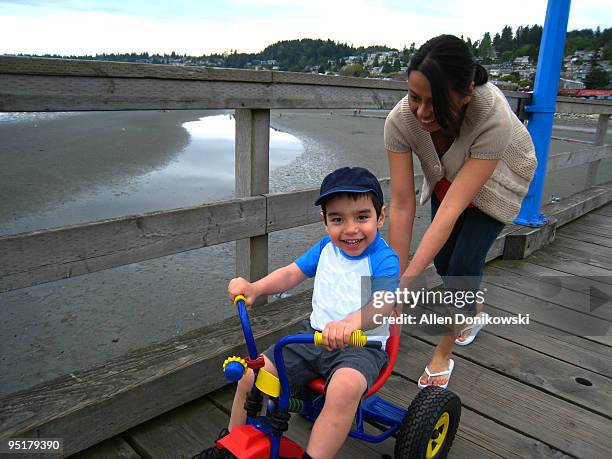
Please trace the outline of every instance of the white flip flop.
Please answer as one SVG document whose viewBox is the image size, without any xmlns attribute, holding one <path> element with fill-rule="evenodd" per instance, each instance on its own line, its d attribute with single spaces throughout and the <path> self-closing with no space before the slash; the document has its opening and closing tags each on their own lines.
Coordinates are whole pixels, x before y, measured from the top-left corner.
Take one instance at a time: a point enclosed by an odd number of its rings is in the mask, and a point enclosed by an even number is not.
<svg viewBox="0 0 612 459">
<path fill-rule="evenodd" d="M 426 365 L 425 372 L 427 376 L 428 384 L 421 384 L 421 378 L 419 378 L 418 383 L 418 388 L 422 389 L 429 386 L 433 386 L 440 387 L 446 389 L 450 380 L 451 375 L 454 368 L 454 360 L 449 358 L 449 366 L 448 370 L 443 371 L 436 373 L 431 373 Z M 429 380 L 434 377 L 438 377 L 439 376 L 448 376 L 447 382 L 443 385 L 439 385 L 429 384 Z"/>
<path fill-rule="evenodd" d="M 481 329 L 486 325 L 483 323 L 477 323 L 479 324 L 470 325 L 461 330 L 460 335 L 464 335 L 465 333 L 469 331 L 469 336 L 464 340 L 455 339 L 455 344 L 461 346 L 466 346 L 472 343 Z M 489 315 L 485 312 L 481 312 L 476 315 L 482 317 L 481 322 L 485 322 Z"/>
</svg>

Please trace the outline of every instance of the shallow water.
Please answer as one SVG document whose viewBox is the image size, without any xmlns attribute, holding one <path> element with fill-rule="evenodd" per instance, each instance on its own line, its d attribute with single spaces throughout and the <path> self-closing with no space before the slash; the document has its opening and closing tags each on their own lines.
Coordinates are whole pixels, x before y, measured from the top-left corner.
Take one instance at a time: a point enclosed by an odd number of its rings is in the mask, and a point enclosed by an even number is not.
<svg viewBox="0 0 612 459">
<path fill-rule="evenodd" d="M 62 226 L 78 223 L 166 209 L 193 206 L 207 202 L 231 198 L 234 194 L 234 150 L 235 120 L 231 114 L 204 117 L 181 125 L 189 133 L 189 142 L 183 150 L 177 153 L 174 159 L 166 166 L 121 182 L 91 188 L 86 191 L 59 202 L 48 200 L 44 211 L 18 217 L 2 224 L 3 231 L 8 234 Z M 289 164 L 305 150 L 302 142 L 293 135 L 270 128 L 270 171 Z M 64 116 L 79 115 L 73 113 L 6 113 L 4 119 L 0 118 L 0 122 L 44 121 Z"/>
</svg>

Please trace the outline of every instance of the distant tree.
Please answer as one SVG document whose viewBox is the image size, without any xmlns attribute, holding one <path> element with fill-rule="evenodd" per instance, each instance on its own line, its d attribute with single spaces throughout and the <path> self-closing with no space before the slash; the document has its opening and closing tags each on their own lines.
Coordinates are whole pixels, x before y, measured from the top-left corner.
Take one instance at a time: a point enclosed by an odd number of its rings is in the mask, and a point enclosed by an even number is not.
<svg viewBox="0 0 612 459">
<path fill-rule="evenodd" d="M 512 61 L 513 57 L 513 51 L 507 50 L 509 51 L 503 51 L 505 52 L 501 53 L 501 59 L 500 57 L 501 62 L 505 62 Z"/>
<path fill-rule="evenodd" d="M 598 65 L 596 61 L 591 62 L 592 65 L 590 73 L 585 77 L 584 83 L 587 89 L 609 89 L 609 82 L 610 76 L 607 71 L 606 71 Z"/>
<path fill-rule="evenodd" d="M 493 52 L 491 37 L 489 32 L 486 32 L 483 37 L 478 46 L 477 55 L 482 59 L 483 63 L 490 63 L 493 57 L 494 57 Z"/>
<path fill-rule="evenodd" d="M 502 30 L 500 38 L 498 42 L 498 48 L 495 50 L 500 53 L 513 50 L 513 36 L 512 27 L 506 25 Z"/>
<path fill-rule="evenodd" d="M 602 54 L 602 58 L 606 60 L 611 61 L 612 59 L 612 40 L 604 45 L 603 47 Z"/>
<path fill-rule="evenodd" d="M 516 73 L 514 71 L 512 74 L 506 75 L 503 76 L 498 79 L 502 81 L 507 81 L 515 83 L 519 83 L 518 82 L 520 79 Z"/>
<path fill-rule="evenodd" d="M 387 61 L 385 61 L 382 67 L 382 73 L 391 73 L 393 70 L 393 68 L 391 64 Z"/>
<path fill-rule="evenodd" d="M 399 72 L 401 69 L 401 64 L 399 59 L 395 59 L 393 63 L 392 70 L 396 72 Z"/>
<path fill-rule="evenodd" d="M 356 64 L 350 64 L 345 66 L 340 69 L 339 73 L 342 75 L 346 76 L 350 76 L 361 77 L 364 72 L 364 70 L 363 65 L 355 63 Z"/>
<path fill-rule="evenodd" d="M 496 33 L 492 41 L 492 44 L 496 51 L 500 52 L 500 45 L 499 47 L 500 40 L 501 38 L 499 33 Z"/>
<path fill-rule="evenodd" d="M 514 52 L 514 57 L 525 56 L 529 56 L 531 45 L 527 44 L 525 44 L 517 48 Z"/>
</svg>

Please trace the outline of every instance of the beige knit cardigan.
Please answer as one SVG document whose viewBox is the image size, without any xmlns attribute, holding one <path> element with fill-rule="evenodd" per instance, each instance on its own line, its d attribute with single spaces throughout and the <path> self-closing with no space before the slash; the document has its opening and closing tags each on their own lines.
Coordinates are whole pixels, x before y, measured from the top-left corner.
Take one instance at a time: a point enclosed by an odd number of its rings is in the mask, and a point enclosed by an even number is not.
<svg viewBox="0 0 612 459">
<path fill-rule="evenodd" d="M 485 213 L 504 223 L 511 223 L 518 214 L 522 200 L 526 194 L 537 164 L 534 147 L 530 135 L 523 124 L 512 111 L 503 93 L 490 82 L 476 87 L 472 98 L 468 105 L 458 136 L 440 160 L 429 133 L 421 129 L 417 120 L 409 108 L 407 96 L 402 99 L 387 116 L 384 131 L 384 140 L 386 149 L 392 152 L 414 152 L 419 159 L 425 178 L 420 198 L 421 205 L 427 202 L 437 182 L 445 176 L 451 183 L 469 156 L 478 159 L 495 159 L 499 161 L 492 175 L 473 199 L 473 204 Z"/>
</svg>

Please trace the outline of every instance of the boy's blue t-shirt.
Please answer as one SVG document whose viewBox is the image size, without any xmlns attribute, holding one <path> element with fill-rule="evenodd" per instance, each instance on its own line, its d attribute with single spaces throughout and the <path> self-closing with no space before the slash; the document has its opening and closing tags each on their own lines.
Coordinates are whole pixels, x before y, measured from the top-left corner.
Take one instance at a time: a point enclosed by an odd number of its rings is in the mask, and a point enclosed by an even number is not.
<svg viewBox="0 0 612 459">
<path fill-rule="evenodd" d="M 334 245 L 327 235 L 310 249 L 294 261 L 307 277 L 315 277 L 310 322 L 313 329 L 322 330 L 328 322 L 343 319 L 355 311 L 359 310 L 371 300 L 373 292 L 384 290 L 394 291 L 398 284 L 399 272 L 399 258 L 378 232 L 375 240 L 357 257 L 350 256 Z M 387 325 L 382 325 L 375 329 L 367 331 L 368 335 L 385 343 L 389 334 Z"/>
</svg>

